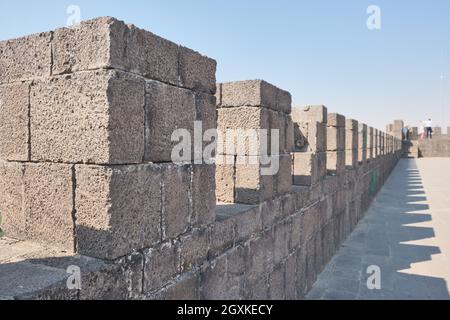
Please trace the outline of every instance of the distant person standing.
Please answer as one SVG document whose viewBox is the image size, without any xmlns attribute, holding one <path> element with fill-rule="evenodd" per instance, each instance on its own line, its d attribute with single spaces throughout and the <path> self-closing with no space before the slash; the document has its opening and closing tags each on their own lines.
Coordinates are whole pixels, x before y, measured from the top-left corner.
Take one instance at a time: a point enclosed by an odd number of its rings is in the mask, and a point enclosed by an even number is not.
<svg viewBox="0 0 450 320">
<path fill-rule="evenodd" d="M 425 138 L 425 128 L 423 123 L 422 121 L 418 129 L 419 138 L 420 140 L 424 140 Z"/>
<path fill-rule="evenodd" d="M 432 126 L 433 126 L 432 121 L 431 119 L 427 119 L 429 120 L 425 121 L 426 135 L 427 139 L 432 139 L 432 135 L 433 131 Z"/>
<path fill-rule="evenodd" d="M 402 132 L 403 130 L 403 137 L 405 141 L 409 140 L 408 133 L 409 133 L 409 129 L 408 126 L 404 126 L 406 127 L 403 127 Z"/>
</svg>

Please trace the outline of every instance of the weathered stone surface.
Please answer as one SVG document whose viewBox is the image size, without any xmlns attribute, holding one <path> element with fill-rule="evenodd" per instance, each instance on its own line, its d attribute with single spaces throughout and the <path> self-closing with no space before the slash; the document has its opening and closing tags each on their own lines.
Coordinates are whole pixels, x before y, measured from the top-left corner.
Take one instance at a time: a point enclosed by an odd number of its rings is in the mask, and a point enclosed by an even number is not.
<svg viewBox="0 0 450 320">
<path fill-rule="evenodd" d="M 254 156 L 266 154 L 270 151 L 269 144 L 270 130 L 269 111 L 263 108 L 255 107 L 248 107 L 227 108 L 218 108 L 218 129 L 221 143 L 218 147 L 218 153 L 221 154 L 247 156 Z M 261 129 L 268 130 L 265 132 L 259 130 Z"/>
<path fill-rule="evenodd" d="M 172 135 L 176 129 L 187 130 L 192 140 L 194 131 L 194 123 L 196 119 L 196 102 L 194 93 L 191 91 L 164 84 L 154 81 L 147 81 L 146 86 L 145 127 L 145 160 L 155 162 L 168 162 L 172 161 L 172 152 L 174 147 L 179 144 L 179 141 L 172 142 Z"/>
<path fill-rule="evenodd" d="M 275 268 L 271 273 L 269 277 L 269 295 L 272 300 L 284 300 L 285 298 L 284 275 L 284 265 L 280 265 Z"/>
<path fill-rule="evenodd" d="M 295 149 L 295 133 L 294 124 L 292 120 L 291 116 L 287 116 L 286 119 L 286 135 L 285 133 L 286 139 L 286 145 L 285 149 L 287 153 L 293 152 Z"/>
<path fill-rule="evenodd" d="M 280 199 L 279 198 L 275 198 L 275 199 L 264 202 L 259 205 L 260 212 L 261 216 L 262 227 L 265 228 L 269 227 L 277 220 L 282 216 L 282 204 Z"/>
<path fill-rule="evenodd" d="M 293 175 L 294 185 L 301 185 L 305 186 L 314 185 L 326 176 L 326 152 L 314 153 L 299 153 L 294 153 L 293 166 Z"/>
<path fill-rule="evenodd" d="M 252 204 L 258 204 L 264 200 L 272 198 L 276 191 L 274 184 L 274 177 L 278 174 L 278 170 L 274 172 L 263 172 L 263 167 L 265 167 L 264 171 L 270 171 L 269 166 L 264 165 L 261 161 L 263 161 L 261 157 L 252 157 L 254 156 L 246 157 L 238 156 L 237 159 L 235 177 L 235 199 L 237 203 Z M 275 156 L 270 160 L 273 165 L 274 170 L 276 170 L 276 161 L 279 165 L 280 160 L 278 156 Z"/>
<path fill-rule="evenodd" d="M 115 71 L 93 71 L 66 76 L 60 76 L 34 83 L 31 88 L 31 157 L 33 161 L 56 161 L 68 163 L 85 163 L 106 164 L 137 163 L 142 161 L 144 149 L 144 84 L 142 80 L 124 73 Z"/>
<path fill-rule="evenodd" d="M 161 210 L 162 204 L 161 183 L 162 167 L 152 164 L 147 165 L 115 166 L 112 167 L 76 165 L 76 229 L 78 250 L 81 254 L 108 259 L 115 259 L 132 251 L 148 247 L 161 240 Z"/>
<path fill-rule="evenodd" d="M 180 242 L 180 257 L 181 271 L 190 270 L 195 267 L 201 265 L 207 258 L 208 251 L 210 247 L 210 235 L 207 229 L 204 228 L 200 229 L 195 229 L 190 232 L 186 235 L 181 237 Z"/>
<path fill-rule="evenodd" d="M 367 125 L 365 124 L 359 124 L 358 141 L 359 148 L 358 159 L 359 162 L 366 162 L 367 158 L 367 146 L 368 142 L 367 131 Z"/>
<path fill-rule="evenodd" d="M 345 150 L 346 144 L 346 130 L 343 128 L 334 127 L 328 126 L 327 129 L 327 150 L 330 151 L 341 151 Z"/>
<path fill-rule="evenodd" d="M 327 125 L 330 126 L 341 128 L 345 128 L 346 124 L 346 120 L 345 116 L 335 113 L 331 113 L 333 114 L 328 114 L 328 118 Z"/>
<path fill-rule="evenodd" d="M 235 169 L 234 164 L 218 164 L 216 167 L 216 193 L 217 199 L 219 202 L 234 203 L 235 178 Z"/>
<path fill-rule="evenodd" d="M 51 33 L 40 33 L 16 39 L 3 41 L 0 42 L 0 83 L 9 83 L 24 80 L 28 80 L 50 76 L 51 70 Z"/>
<path fill-rule="evenodd" d="M 328 119 L 327 118 L 327 108 L 324 106 L 306 106 L 302 107 L 295 107 L 292 112 L 292 118 L 295 123 L 314 122 L 324 123 L 326 124 Z"/>
<path fill-rule="evenodd" d="M 262 80 L 250 80 L 248 81 L 242 81 L 226 83 L 221 84 L 221 99 L 219 107 L 259 106 L 278 111 L 286 113 L 291 113 L 291 95 L 287 92 L 276 87 Z"/>
<path fill-rule="evenodd" d="M 261 231 L 262 225 L 261 213 L 260 212 L 259 207 L 251 206 L 250 208 L 241 213 L 235 215 L 230 219 L 234 220 L 235 226 L 235 238 L 236 242 L 241 241 L 244 239 L 247 239 Z"/>
<path fill-rule="evenodd" d="M 178 243 L 174 243 L 169 241 L 151 249 L 144 251 L 145 264 L 144 265 L 144 292 L 148 292 L 160 288 L 166 284 L 173 278 L 180 273 L 181 269 L 180 260 L 180 249 Z"/>
<path fill-rule="evenodd" d="M 370 160 L 374 158 L 374 128 L 372 127 L 368 127 L 368 131 L 367 136 L 368 134 L 368 140 L 367 147 L 368 149 L 367 154 L 367 158 Z"/>
<path fill-rule="evenodd" d="M 342 173 L 345 169 L 346 163 L 346 151 L 338 151 L 336 152 L 327 152 L 327 169 L 329 174 L 334 175 Z"/>
<path fill-rule="evenodd" d="M 280 264 L 288 255 L 290 246 L 291 226 L 291 219 L 285 219 L 273 226 L 274 248 L 273 254 L 274 264 L 276 265 Z"/>
<path fill-rule="evenodd" d="M 172 283 L 155 293 L 153 293 L 147 296 L 146 299 L 153 300 L 181 300 L 188 301 L 199 300 L 199 287 L 200 279 L 198 274 L 191 272 L 184 274 L 179 278 L 178 278 Z"/>
<path fill-rule="evenodd" d="M 220 299 L 227 300 L 237 299 L 243 295 L 243 275 L 234 275 L 228 272 L 227 268 L 228 262 L 228 256 L 225 254 L 213 261 L 202 270 L 201 274 L 202 282 L 200 290 L 200 298 L 203 300 L 216 300 Z"/>
<path fill-rule="evenodd" d="M 29 83 L 16 83 L 7 85 L 0 85 L 0 142 L 0 159 L 15 161 L 25 161 L 29 159 L 29 130 L 28 126 L 29 122 Z"/>
<path fill-rule="evenodd" d="M 257 237 L 253 238 L 247 244 L 248 250 L 248 256 L 246 278 L 246 282 L 251 285 L 257 283 L 264 274 L 268 274 L 273 267 L 274 263 L 274 257 L 273 253 L 274 247 L 274 242 L 273 233 L 266 231 Z"/>
<path fill-rule="evenodd" d="M 49 245 L 65 249 L 73 252 L 74 248 L 74 223 L 73 216 L 74 212 L 73 201 L 73 166 L 69 165 L 41 163 L 39 164 L 26 164 L 24 174 L 24 209 L 26 217 L 26 227 L 25 231 L 27 240 L 30 240 Z"/>
<path fill-rule="evenodd" d="M 282 113 L 269 110 L 269 125 L 271 132 L 269 132 L 270 140 L 270 145 L 269 154 L 276 155 L 282 154 L 287 152 L 286 148 L 286 127 L 287 129 L 286 116 Z M 271 137 L 271 133 L 276 130 L 278 131 L 279 138 L 274 140 L 272 135 Z"/>
<path fill-rule="evenodd" d="M 184 233 L 189 227 L 191 221 L 192 209 L 191 205 L 192 201 L 191 187 L 191 181 L 192 169 L 190 165 L 180 165 L 168 164 L 163 166 L 162 179 L 163 201 L 162 224 L 162 228 L 163 238 L 174 238 Z"/>
<path fill-rule="evenodd" d="M 306 152 L 322 152 L 326 151 L 327 147 L 327 129 L 326 125 L 318 122 L 306 122 L 304 123 L 294 123 L 295 150 L 295 151 Z"/>
<path fill-rule="evenodd" d="M 123 34 L 127 28 L 123 23 L 111 18 L 101 18 L 92 20 L 85 21 L 75 28 L 63 28 L 55 30 L 53 37 L 53 63 L 52 70 L 54 75 L 104 68 L 110 68 L 118 66 L 114 64 L 116 55 L 120 52 L 115 42 L 119 39 L 123 40 Z M 111 53 L 110 49 L 117 50 Z M 126 45 L 126 39 L 122 45 Z M 113 34 L 112 30 L 116 31 Z"/>
<path fill-rule="evenodd" d="M 292 178 L 292 160 L 291 155 L 282 155 L 278 157 L 279 164 L 279 168 L 278 172 L 275 177 L 275 185 L 274 189 L 277 195 L 283 195 L 291 191 L 293 179 Z"/>
<path fill-rule="evenodd" d="M 196 107 L 196 120 L 201 122 L 202 128 L 203 147 L 198 153 L 194 153 L 194 159 L 203 159 L 208 161 L 216 155 L 217 151 L 217 141 L 210 137 L 208 130 L 213 129 L 215 132 L 217 129 L 217 122 L 216 101 L 216 97 L 209 94 L 200 93 L 195 95 Z M 211 143 L 214 147 L 214 150 L 212 150 L 211 155 L 207 154 L 202 154 L 206 148 L 210 148 Z M 209 135 L 206 138 L 205 135 Z"/>
<path fill-rule="evenodd" d="M 192 178 L 192 203 L 193 207 L 191 220 L 191 224 L 195 226 L 210 224 L 215 221 L 216 193 L 216 181 L 215 177 L 216 171 L 215 165 L 193 165 Z"/>
<path fill-rule="evenodd" d="M 72 180 L 72 169 L 71 165 L 49 164 L 21 164 L 0 162 L 0 210 L 2 214 L 2 227 L 8 236 L 33 241 L 74 252 L 74 245 L 73 197 Z"/>
<path fill-rule="evenodd" d="M 1 228 L 9 237 L 20 239 L 26 238 L 25 234 L 26 226 L 26 216 L 23 208 L 23 204 L 25 195 L 23 191 L 23 176 L 25 168 L 23 164 L 6 162 L 0 161 L 0 212 L 2 221 Z"/>
<path fill-rule="evenodd" d="M 82 22 L 77 28 L 66 28 L 58 29 L 54 32 L 53 45 L 53 74 L 60 74 L 103 68 L 112 68 L 129 71 L 140 75 L 146 78 L 188 88 L 200 92 L 215 93 L 215 80 L 216 62 L 194 51 L 164 39 L 149 32 L 110 17 L 104 17 Z"/>
<path fill-rule="evenodd" d="M 210 255 L 216 256 L 217 254 L 222 252 L 225 249 L 229 248 L 234 245 L 235 241 L 235 225 L 233 220 L 229 218 L 224 219 L 218 219 L 214 224 L 211 231 L 211 235 L 210 244 L 211 246 Z M 218 204 L 218 209 L 220 206 Z"/>
<path fill-rule="evenodd" d="M 217 62 L 190 49 L 184 47 L 180 47 L 179 61 L 181 84 L 182 86 L 198 92 L 205 92 L 213 95 L 216 91 L 216 74 Z"/>
<path fill-rule="evenodd" d="M 346 119 L 346 126 L 345 124 L 346 130 L 357 131 L 358 131 L 359 125 L 358 121 L 351 119 Z"/>
</svg>

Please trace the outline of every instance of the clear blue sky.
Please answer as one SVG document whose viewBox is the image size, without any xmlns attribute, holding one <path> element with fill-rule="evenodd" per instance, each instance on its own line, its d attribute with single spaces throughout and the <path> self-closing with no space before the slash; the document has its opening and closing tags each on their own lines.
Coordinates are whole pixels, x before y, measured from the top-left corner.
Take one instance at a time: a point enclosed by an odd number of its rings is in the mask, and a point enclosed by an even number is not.
<svg viewBox="0 0 450 320">
<path fill-rule="evenodd" d="M 0 0 L 0 40 L 12 38 L 64 26 L 68 17 L 66 9 L 71 4 L 80 6 L 83 20 L 99 16 L 113 16 L 151 31 L 168 39 L 199 51 L 219 61 L 217 76 L 219 82 L 249 79 L 264 79 L 292 93 L 294 105 L 325 104 L 331 112 L 337 112 L 383 129 L 386 123 L 396 118 L 405 119 L 414 126 L 421 120 L 432 116 L 435 125 L 450 126 L 450 0 L 444 0 L 313 0 L 309 1 L 287 0 L 270 1 L 242 0 L 119 0 L 48 0 L 32 1 L 16 0 L 12 1 Z M 369 31 L 366 25 L 367 7 L 372 4 L 380 6 L 382 20 L 381 31 Z"/>
</svg>

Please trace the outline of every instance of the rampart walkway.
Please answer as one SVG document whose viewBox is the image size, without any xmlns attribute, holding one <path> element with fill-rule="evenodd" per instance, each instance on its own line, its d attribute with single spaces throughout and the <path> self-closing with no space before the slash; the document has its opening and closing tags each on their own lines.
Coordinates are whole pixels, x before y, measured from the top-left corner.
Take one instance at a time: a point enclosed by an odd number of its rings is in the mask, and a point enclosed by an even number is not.
<svg viewBox="0 0 450 320">
<path fill-rule="evenodd" d="M 446 158 L 428 159 L 402 159 L 372 205 L 369 211 L 326 268 L 308 295 L 308 299 L 449 299 L 450 275 L 450 178 L 450 159 Z M 367 289 L 367 268 L 373 265 L 379 266 L 381 271 L 381 290 L 371 290 Z"/>
</svg>

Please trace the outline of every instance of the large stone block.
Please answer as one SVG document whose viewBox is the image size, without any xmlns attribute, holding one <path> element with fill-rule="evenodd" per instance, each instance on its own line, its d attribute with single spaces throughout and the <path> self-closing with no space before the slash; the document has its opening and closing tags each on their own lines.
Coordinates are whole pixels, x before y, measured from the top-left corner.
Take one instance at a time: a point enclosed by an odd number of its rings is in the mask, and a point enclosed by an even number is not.
<svg viewBox="0 0 450 320">
<path fill-rule="evenodd" d="M 74 252 L 74 233 L 73 166 L 61 164 L 56 164 L 42 163 L 40 164 L 26 164 L 24 174 L 24 210 L 26 217 L 26 227 L 25 231 L 27 240 L 35 241 L 47 245 L 65 249 L 70 252 Z"/>
<path fill-rule="evenodd" d="M 21 164 L 0 162 L 0 211 L 3 219 L 2 226 L 8 236 L 23 240 L 28 240 L 69 251 L 74 253 L 73 186 L 73 177 L 72 166 L 59 164 Z"/>
<path fill-rule="evenodd" d="M 148 247 L 161 240 L 162 200 L 162 166 L 149 164 L 148 165 L 100 166 L 76 165 L 76 229 L 78 252 L 85 255 L 108 259 L 115 259 L 136 250 Z M 177 203 L 178 199 L 174 198 L 173 202 Z"/>
<path fill-rule="evenodd" d="M 291 116 L 287 116 L 286 119 L 286 144 L 285 151 L 289 153 L 294 151 L 295 149 L 295 131 L 294 124 L 292 120 Z"/>
<path fill-rule="evenodd" d="M 312 121 L 314 122 L 294 123 L 295 150 L 295 151 L 306 152 L 322 152 L 326 151 L 327 147 L 327 128 L 325 124 Z"/>
<path fill-rule="evenodd" d="M 245 156 L 254 156 L 268 154 L 270 150 L 269 140 L 270 134 L 270 111 L 264 108 L 243 106 L 245 107 L 227 108 L 218 108 L 218 129 L 220 137 L 218 148 L 218 153 L 221 154 Z M 264 132 L 259 129 L 268 130 Z"/>
<path fill-rule="evenodd" d="M 358 160 L 360 162 L 365 162 L 367 159 L 367 147 L 368 143 L 367 130 L 367 125 L 365 124 L 359 124 L 358 137 L 358 143 L 359 147 Z"/>
<path fill-rule="evenodd" d="M 367 158 L 369 159 L 373 159 L 374 157 L 374 128 L 372 127 L 368 127 L 368 142 L 367 147 L 368 149 L 367 154 Z"/>
<path fill-rule="evenodd" d="M 36 161 L 49 161 L 71 163 L 109 164 L 132 163 L 142 162 L 144 151 L 144 82 L 133 76 L 122 72 L 102 70 L 57 77 L 47 80 L 36 81 L 31 87 L 31 160 Z"/>
<path fill-rule="evenodd" d="M 341 151 L 345 150 L 346 146 L 346 130 L 343 128 L 328 126 L 327 129 L 327 151 Z"/>
<path fill-rule="evenodd" d="M 181 271 L 191 270 L 192 268 L 200 266 L 207 258 L 208 253 L 210 246 L 210 235 L 207 229 L 203 228 L 201 229 L 195 229 L 180 238 L 180 243 Z"/>
<path fill-rule="evenodd" d="M 62 74 L 88 70 L 104 68 L 108 69 L 113 68 L 132 72 L 149 79 L 156 80 L 198 91 L 214 94 L 216 87 L 215 80 L 216 62 L 193 51 L 157 36 L 152 33 L 109 17 L 104 17 L 82 22 L 77 28 L 66 28 L 58 29 L 54 32 L 53 43 L 53 74 Z"/>
<path fill-rule="evenodd" d="M 0 86 L 0 142 L 0 159 L 15 161 L 24 161 L 29 160 L 29 83 L 17 83 L 13 84 Z"/>
<path fill-rule="evenodd" d="M 25 233 L 26 227 L 26 215 L 23 206 L 25 194 L 24 193 L 24 177 L 23 177 L 25 168 L 23 164 L 6 162 L 0 161 L 0 213 L 2 221 L 1 228 L 9 238 L 26 239 Z"/>
<path fill-rule="evenodd" d="M 216 194 L 216 178 L 215 180 L 216 169 L 215 165 L 193 165 L 192 176 L 192 205 L 193 207 L 191 220 L 191 224 L 197 226 L 209 224 L 213 223 L 215 220 Z"/>
<path fill-rule="evenodd" d="M 345 162 L 346 166 L 352 167 L 356 167 L 358 163 L 358 149 L 350 149 L 352 150 L 346 150 L 345 152 L 345 156 L 346 160 Z"/>
<path fill-rule="evenodd" d="M 290 192 L 293 184 L 292 171 L 292 160 L 291 155 L 282 155 L 278 157 L 279 165 L 279 169 L 275 177 L 275 183 L 274 190 L 277 195 L 283 195 Z"/>
<path fill-rule="evenodd" d="M 277 172 L 275 172 L 271 175 L 265 175 L 262 170 L 263 166 L 261 157 L 255 156 L 246 157 L 244 156 L 238 156 L 236 161 L 235 184 L 235 202 L 247 204 L 258 204 L 273 197 L 276 191 L 274 188 L 274 183 Z M 274 157 L 273 161 L 279 161 L 279 157 Z"/>
<path fill-rule="evenodd" d="M 204 139 L 202 144 L 203 148 L 198 150 L 194 150 L 194 159 L 202 159 L 208 161 L 216 155 L 217 149 L 217 140 L 210 136 L 206 137 L 205 138 L 205 134 L 209 135 L 209 130 L 213 129 L 215 134 L 217 130 L 217 120 L 216 101 L 216 97 L 212 95 L 208 94 L 201 93 L 195 95 L 196 107 L 196 120 L 201 123 L 201 131 L 199 130 L 201 134 Z M 211 151 L 211 155 L 202 153 L 207 149 L 205 148 L 211 148 L 211 145 L 214 146 L 213 150 Z M 196 141 L 192 142 L 195 144 Z"/>
<path fill-rule="evenodd" d="M 327 152 L 327 162 L 326 160 L 328 174 L 333 175 L 337 175 L 341 173 L 345 170 L 346 162 L 346 151 L 336 151 L 334 152 Z"/>
<path fill-rule="evenodd" d="M 315 153 L 308 153 L 310 152 L 302 153 L 297 152 L 293 154 L 293 177 L 294 185 L 298 185 L 307 186 L 314 185 L 324 178 L 327 172 L 326 165 L 327 156 L 325 152 Z"/>
<path fill-rule="evenodd" d="M 277 155 L 284 152 L 285 146 L 285 142 L 286 126 L 284 114 L 270 110 L 269 111 L 269 129 L 278 131 L 278 139 L 272 139 L 269 132 L 270 140 L 270 149 L 268 149 L 268 152 L 275 150 L 273 154 Z"/>
<path fill-rule="evenodd" d="M 162 231 L 163 239 L 170 238 L 175 238 L 184 233 L 189 228 L 191 220 L 192 210 L 191 204 L 192 200 L 191 187 L 191 183 L 192 167 L 189 165 L 181 165 L 167 164 L 162 167 L 163 170 L 162 175 L 163 204 L 162 209 Z M 195 193 L 199 193 L 197 189 Z"/>
<path fill-rule="evenodd" d="M 219 107 L 258 106 L 290 114 L 291 110 L 291 95 L 286 91 L 280 89 L 262 80 L 250 80 L 246 81 L 242 81 L 226 83 L 221 84 L 221 97 Z"/>
<path fill-rule="evenodd" d="M 216 191 L 217 201 L 221 202 L 230 203 L 234 203 L 235 179 L 235 175 L 234 156 L 231 158 L 234 162 L 229 164 L 224 163 L 216 165 Z"/>
<path fill-rule="evenodd" d="M 335 113 L 331 113 L 333 114 L 328 114 L 328 118 L 327 125 L 329 126 L 341 128 L 345 128 L 346 124 L 346 120 L 345 116 Z"/>
<path fill-rule="evenodd" d="M 261 233 L 261 235 L 251 239 L 247 244 L 249 252 L 247 265 L 248 265 L 246 272 L 246 280 L 249 284 L 253 284 L 257 282 L 263 275 L 268 273 L 273 266 L 274 262 L 274 244 L 275 242 L 272 231 L 268 232 L 269 231 Z"/>
<path fill-rule="evenodd" d="M 156 289 L 160 289 L 179 274 L 181 270 L 181 260 L 179 243 L 169 241 L 150 249 L 144 251 L 144 256 L 145 260 L 144 267 L 144 272 L 143 287 L 145 293 Z"/>
<path fill-rule="evenodd" d="M 346 143 L 346 150 L 358 149 L 359 145 L 358 144 L 358 122 L 354 120 L 351 119 L 347 119 L 346 122 L 346 139 L 345 137 Z"/>
<path fill-rule="evenodd" d="M 52 63 L 51 52 L 51 33 L 40 33 L 16 39 L 3 41 L 0 42 L 0 84 L 32 79 L 50 76 Z"/>
<path fill-rule="evenodd" d="M 216 74 L 217 62 L 214 60 L 202 55 L 195 51 L 185 47 L 180 47 L 179 60 L 181 85 L 197 92 L 203 92 L 213 94 L 216 92 Z"/>
<path fill-rule="evenodd" d="M 303 107 L 295 107 L 292 112 L 292 118 L 295 123 L 314 122 L 324 123 L 326 124 L 328 120 L 327 112 L 327 108 L 324 106 L 307 106 Z"/>
<path fill-rule="evenodd" d="M 195 95 L 192 91 L 164 84 L 154 81 L 147 81 L 146 86 L 145 119 L 145 160 L 155 162 L 170 162 L 177 159 L 172 159 L 172 153 L 173 149 L 181 141 L 172 141 L 172 135 L 176 129 L 187 130 L 186 133 L 189 133 L 191 140 L 194 136 L 194 126 L 196 119 L 196 102 Z M 193 155 L 192 147 L 189 156 Z M 190 156 L 188 160 L 193 160 Z M 177 134 L 176 138 L 179 138 Z"/>
</svg>

